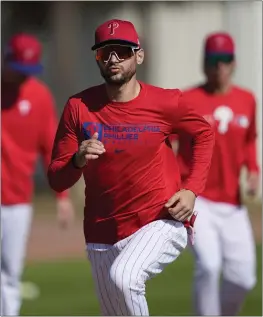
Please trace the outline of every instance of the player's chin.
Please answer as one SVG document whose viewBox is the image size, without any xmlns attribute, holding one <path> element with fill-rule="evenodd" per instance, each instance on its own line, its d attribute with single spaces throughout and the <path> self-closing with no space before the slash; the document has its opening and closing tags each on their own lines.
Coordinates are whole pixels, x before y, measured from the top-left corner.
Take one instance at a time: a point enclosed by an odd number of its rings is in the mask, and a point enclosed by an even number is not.
<svg viewBox="0 0 263 317">
<path fill-rule="evenodd" d="M 125 83 L 125 79 L 123 75 L 120 73 L 112 75 L 110 75 L 105 77 L 106 82 L 110 84 L 120 85 L 121 84 Z"/>
</svg>

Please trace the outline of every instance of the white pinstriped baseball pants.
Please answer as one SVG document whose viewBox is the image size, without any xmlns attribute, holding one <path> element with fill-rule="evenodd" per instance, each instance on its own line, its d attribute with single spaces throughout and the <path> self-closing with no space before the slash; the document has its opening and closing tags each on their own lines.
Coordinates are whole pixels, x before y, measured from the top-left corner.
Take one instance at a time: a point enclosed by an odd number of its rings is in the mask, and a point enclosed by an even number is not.
<svg viewBox="0 0 263 317">
<path fill-rule="evenodd" d="M 1 205 L 1 316 L 18 316 L 20 311 L 21 302 L 20 289 L 20 281 L 24 266 L 24 261 L 26 254 L 26 250 L 27 242 L 30 231 L 33 210 L 31 204 L 19 204 L 15 205 L 11 205 L 7 206 Z"/>
<path fill-rule="evenodd" d="M 93 244 L 89 243 L 87 246 L 88 257 L 91 263 L 93 277 L 100 306 L 102 315 L 107 316 L 148 316 L 149 314 L 147 302 L 145 296 L 145 282 L 149 279 L 162 272 L 165 267 L 176 259 L 185 248 L 187 244 L 187 233 L 186 229 L 182 223 L 171 220 L 157 220 L 145 226 L 129 237 L 120 241 L 114 245 L 100 244 Z"/>
</svg>

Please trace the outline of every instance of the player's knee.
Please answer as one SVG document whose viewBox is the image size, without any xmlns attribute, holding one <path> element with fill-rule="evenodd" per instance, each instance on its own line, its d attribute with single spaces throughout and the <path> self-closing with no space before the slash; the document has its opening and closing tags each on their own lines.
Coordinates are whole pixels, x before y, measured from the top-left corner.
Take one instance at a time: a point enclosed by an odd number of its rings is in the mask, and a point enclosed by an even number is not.
<svg viewBox="0 0 263 317">
<path fill-rule="evenodd" d="M 255 287 L 257 278 L 256 275 L 256 271 L 253 263 L 246 262 L 248 263 L 240 263 L 232 270 L 226 270 L 226 272 L 223 272 L 224 278 L 231 282 L 236 284 L 246 290 L 249 291 Z"/>
<path fill-rule="evenodd" d="M 9 284 L 11 286 L 17 286 L 20 282 L 21 275 L 20 271 L 19 271 L 14 268 L 10 267 L 6 270 L 5 271 L 7 284 Z"/>
<path fill-rule="evenodd" d="M 244 265 L 241 269 L 240 276 L 239 281 L 240 279 L 239 285 L 240 285 L 245 289 L 249 291 L 253 289 L 256 284 L 256 278 L 257 280 L 256 274 L 256 270 L 254 264 L 255 263 L 246 263 L 248 264 L 244 264 Z"/>
<path fill-rule="evenodd" d="M 120 264 L 117 265 L 113 264 L 110 271 L 110 281 L 113 286 L 119 291 L 120 291 L 125 294 L 125 293 L 133 291 L 142 291 L 145 287 L 145 285 L 142 280 L 138 279 L 136 274 L 132 271 L 132 267 L 130 268 Z"/>
<path fill-rule="evenodd" d="M 243 280 L 238 284 L 248 291 L 252 290 L 255 287 L 256 283 L 256 277 L 255 275 L 251 276 L 253 275 L 249 276 L 244 280 Z"/>
<path fill-rule="evenodd" d="M 204 261 L 197 261 L 196 266 L 196 273 L 204 278 L 213 278 L 217 279 L 220 273 L 220 270 L 221 266 L 219 261 L 216 261 L 212 259 Z"/>
<path fill-rule="evenodd" d="M 111 285 L 117 290 L 118 290 L 122 289 L 122 285 L 123 283 L 126 279 L 127 278 L 123 276 L 124 270 L 122 266 L 120 265 L 116 265 L 116 263 L 112 263 L 114 264 L 112 265 L 109 273 L 109 277 Z"/>
</svg>

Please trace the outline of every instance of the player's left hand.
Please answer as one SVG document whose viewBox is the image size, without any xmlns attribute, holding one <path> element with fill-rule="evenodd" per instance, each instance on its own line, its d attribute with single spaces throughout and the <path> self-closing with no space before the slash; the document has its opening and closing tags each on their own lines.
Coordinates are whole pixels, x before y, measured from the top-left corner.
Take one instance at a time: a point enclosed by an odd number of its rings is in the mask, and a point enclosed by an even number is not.
<svg viewBox="0 0 263 317">
<path fill-rule="evenodd" d="M 75 214 L 74 208 L 72 203 L 70 199 L 68 198 L 59 198 L 61 199 L 57 199 L 57 217 L 59 225 L 64 229 L 65 228 L 67 228 L 73 223 Z"/>
<path fill-rule="evenodd" d="M 190 217 L 192 215 L 196 198 L 195 194 L 192 191 L 188 190 L 182 189 L 171 197 L 165 205 L 169 212 L 175 220 L 179 221 L 183 221 Z"/>
<path fill-rule="evenodd" d="M 255 196 L 257 192 L 259 184 L 259 176 L 257 172 L 251 172 L 248 174 L 247 183 L 247 194 L 250 196 Z"/>
</svg>

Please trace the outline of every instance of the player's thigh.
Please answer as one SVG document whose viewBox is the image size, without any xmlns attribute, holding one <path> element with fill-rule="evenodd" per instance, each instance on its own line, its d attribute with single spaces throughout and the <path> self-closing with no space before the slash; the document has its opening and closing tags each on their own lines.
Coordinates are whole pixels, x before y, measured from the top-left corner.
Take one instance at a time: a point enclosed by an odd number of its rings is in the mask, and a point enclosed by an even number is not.
<svg viewBox="0 0 263 317">
<path fill-rule="evenodd" d="M 252 287 L 255 282 L 256 274 L 256 261 L 255 242 L 252 228 L 246 207 L 242 207 L 237 209 L 236 207 L 230 218 L 224 220 L 224 225 L 222 229 L 223 245 L 224 269 L 224 277 L 233 282 L 240 284 L 240 279 L 248 288 Z"/>
<path fill-rule="evenodd" d="M 132 289 L 139 292 L 144 292 L 144 282 L 148 279 L 162 271 L 166 265 L 174 261 L 186 247 L 187 243 L 187 233 L 185 228 L 182 223 L 171 220 L 158 220 L 147 225 L 140 229 L 121 252 L 114 262 L 111 268 L 110 275 L 111 280 L 115 286 L 125 292 L 125 289 Z"/>
<path fill-rule="evenodd" d="M 119 254 L 119 253 L 118 249 L 113 246 L 109 248 L 107 249 L 109 250 L 104 250 L 88 249 L 87 252 L 88 258 L 90 262 L 91 266 L 92 272 L 93 277 L 97 284 L 104 284 L 108 281 L 110 268 L 115 260 Z"/>
<path fill-rule="evenodd" d="M 220 268 L 222 260 L 221 249 L 220 234 L 218 230 L 217 223 L 217 219 L 214 212 L 213 208 L 213 204 L 208 200 L 198 196 L 195 206 L 195 210 L 198 214 L 195 221 L 195 237 L 194 244 L 191 248 L 195 257 L 196 263 L 205 270 L 210 271 L 218 270 Z"/>
<path fill-rule="evenodd" d="M 93 279 L 97 295 L 100 305 L 101 310 L 103 315 L 116 315 L 116 310 L 115 308 L 116 304 L 113 299 L 111 295 L 110 281 L 109 276 L 110 269 L 114 261 L 119 254 L 118 249 L 112 246 L 106 250 L 101 250 L 91 249 L 87 250 L 88 258 L 91 264 L 92 274 Z"/>
<path fill-rule="evenodd" d="M 21 272 L 26 251 L 28 236 L 29 236 L 32 219 L 32 209 L 31 205 L 27 204 L 21 205 L 14 205 L 6 210 L 4 217 L 3 228 L 3 234 L 1 255 L 2 255 L 1 261 L 2 265 L 2 269 L 4 269 L 6 273 L 16 276 L 21 274 Z"/>
</svg>

